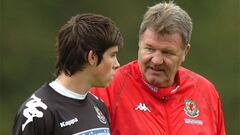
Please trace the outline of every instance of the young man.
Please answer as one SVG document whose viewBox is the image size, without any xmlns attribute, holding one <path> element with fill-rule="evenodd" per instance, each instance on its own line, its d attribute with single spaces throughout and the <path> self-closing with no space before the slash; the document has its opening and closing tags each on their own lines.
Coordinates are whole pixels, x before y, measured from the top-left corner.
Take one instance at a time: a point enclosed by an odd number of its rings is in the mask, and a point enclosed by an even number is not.
<svg viewBox="0 0 240 135">
<path fill-rule="evenodd" d="M 117 59 L 118 47 L 123 45 L 123 39 L 119 30 L 110 19 L 101 15 L 87 13 L 72 17 L 60 30 L 57 37 L 57 47 L 56 80 L 45 84 L 31 95 L 30 98 L 25 101 L 19 110 L 15 119 L 13 130 L 13 135 L 71 135 L 69 134 L 82 135 L 87 134 L 106 135 L 110 135 L 109 124 L 109 118 L 106 106 L 97 98 L 88 92 L 91 87 L 105 87 L 108 83 L 112 79 L 116 69 L 120 66 Z"/>
<path fill-rule="evenodd" d="M 192 31 L 192 23 L 191 19 L 187 13 L 177 5 L 170 2 L 171 3 L 160 3 L 153 6 L 145 13 L 139 32 L 139 41 L 138 60 L 129 63 L 118 69 L 114 78 L 107 88 L 102 89 L 96 88 L 92 90 L 93 93 L 104 100 L 107 105 L 110 115 L 112 135 L 225 135 L 223 115 L 218 94 L 213 84 L 201 76 L 181 66 L 190 48 L 190 39 Z"/>
</svg>

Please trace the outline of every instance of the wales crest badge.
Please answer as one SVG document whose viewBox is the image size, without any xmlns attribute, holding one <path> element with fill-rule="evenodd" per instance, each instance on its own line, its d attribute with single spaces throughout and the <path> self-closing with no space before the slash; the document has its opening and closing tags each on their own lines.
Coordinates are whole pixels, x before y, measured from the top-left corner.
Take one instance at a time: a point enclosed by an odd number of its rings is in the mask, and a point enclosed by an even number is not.
<svg viewBox="0 0 240 135">
<path fill-rule="evenodd" d="M 196 102 L 191 100 L 184 100 L 184 109 L 185 113 L 187 116 L 195 118 L 196 117 L 199 115 L 199 110 L 198 110 Z"/>
<path fill-rule="evenodd" d="M 106 118 L 105 117 L 98 107 L 94 106 L 94 108 L 97 114 L 97 116 L 101 123 L 102 122 L 104 124 L 108 123 L 107 122 Z"/>
</svg>

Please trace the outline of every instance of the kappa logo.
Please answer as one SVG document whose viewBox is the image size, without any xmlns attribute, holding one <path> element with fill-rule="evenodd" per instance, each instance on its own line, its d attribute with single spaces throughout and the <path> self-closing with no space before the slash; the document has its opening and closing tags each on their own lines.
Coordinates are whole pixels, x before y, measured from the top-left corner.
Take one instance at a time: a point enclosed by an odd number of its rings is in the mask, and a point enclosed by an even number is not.
<svg viewBox="0 0 240 135">
<path fill-rule="evenodd" d="M 195 118 L 196 117 L 199 115 L 199 111 L 197 107 L 196 102 L 191 100 L 184 100 L 184 109 L 185 113 L 187 116 Z"/>
<path fill-rule="evenodd" d="M 72 119 L 67 121 L 61 122 L 60 125 L 62 127 L 70 126 L 79 121 L 78 120 L 76 117 Z"/>
<path fill-rule="evenodd" d="M 43 112 L 38 110 L 37 107 L 40 107 L 44 109 L 45 111 L 47 108 L 46 104 L 43 103 L 40 98 L 36 97 L 34 94 L 30 97 L 33 98 L 25 104 L 27 105 L 25 105 L 27 108 L 23 110 L 23 114 L 27 119 L 23 125 L 22 123 L 22 130 L 23 132 L 25 128 L 28 123 L 32 122 L 34 117 L 40 118 L 43 117 Z"/>
<path fill-rule="evenodd" d="M 151 112 L 147 106 L 143 103 L 140 102 L 139 105 L 134 109 L 137 110 L 148 112 Z"/>
</svg>

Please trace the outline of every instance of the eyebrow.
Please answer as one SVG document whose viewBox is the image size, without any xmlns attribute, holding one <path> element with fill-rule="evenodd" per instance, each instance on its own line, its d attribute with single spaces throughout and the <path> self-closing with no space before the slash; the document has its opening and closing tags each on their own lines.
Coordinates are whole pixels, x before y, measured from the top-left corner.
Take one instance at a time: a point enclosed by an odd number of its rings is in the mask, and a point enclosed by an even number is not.
<svg viewBox="0 0 240 135">
<path fill-rule="evenodd" d="M 120 51 L 117 50 L 115 50 L 110 53 L 114 54 L 112 53 L 118 53 Z"/>
<path fill-rule="evenodd" d="M 147 43 L 144 45 L 151 47 L 154 45 Z"/>
</svg>

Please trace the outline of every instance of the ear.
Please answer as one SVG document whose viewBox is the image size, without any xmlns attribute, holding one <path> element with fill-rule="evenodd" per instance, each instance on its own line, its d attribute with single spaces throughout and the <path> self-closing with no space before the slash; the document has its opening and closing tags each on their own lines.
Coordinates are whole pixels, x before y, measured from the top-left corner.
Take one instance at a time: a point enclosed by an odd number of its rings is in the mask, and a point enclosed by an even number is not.
<svg viewBox="0 0 240 135">
<path fill-rule="evenodd" d="M 89 64 L 92 65 L 96 65 L 97 63 L 97 59 L 98 61 L 96 53 L 91 50 L 88 52 L 87 59 Z"/>
<path fill-rule="evenodd" d="M 185 56 L 186 57 L 191 47 L 191 45 L 189 43 L 184 49 L 184 54 L 183 55 L 182 62 L 186 61 L 185 60 Z"/>
</svg>

